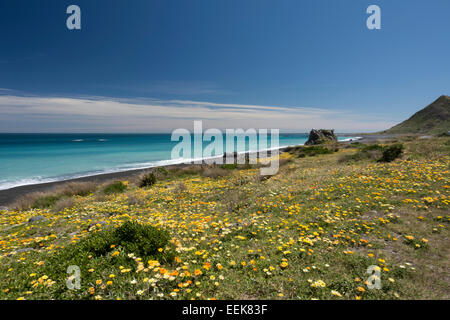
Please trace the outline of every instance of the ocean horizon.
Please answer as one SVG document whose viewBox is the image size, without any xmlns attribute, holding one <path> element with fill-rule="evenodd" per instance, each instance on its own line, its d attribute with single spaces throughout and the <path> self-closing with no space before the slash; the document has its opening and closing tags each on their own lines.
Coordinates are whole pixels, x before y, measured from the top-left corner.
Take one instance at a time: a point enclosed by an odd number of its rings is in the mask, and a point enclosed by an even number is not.
<svg viewBox="0 0 450 320">
<path fill-rule="evenodd" d="M 69 133 L 65 134 L 47 133 L 34 134 L 26 133 L 1 133 L 0 138 L 0 191 L 20 186 L 59 181 L 101 174 L 148 168 L 181 163 L 194 160 L 190 158 L 171 159 L 171 150 L 179 141 L 171 141 L 171 134 L 167 133 L 128 134 L 96 133 Z M 279 133 L 279 147 L 284 147 L 304 144 L 308 138 L 308 134 L 300 133 Z M 233 151 L 239 152 L 252 151 L 261 151 L 258 138 L 258 145 L 250 145 L 247 139 L 244 151 L 237 148 L 236 143 Z M 338 136 L 338 140 L 356 139 L 358 137 Z M 265 149 L 272 148 L 270 138 Z M 203 142 L 203 146 L 210 145 L 211 141 Z"/>
</svg>

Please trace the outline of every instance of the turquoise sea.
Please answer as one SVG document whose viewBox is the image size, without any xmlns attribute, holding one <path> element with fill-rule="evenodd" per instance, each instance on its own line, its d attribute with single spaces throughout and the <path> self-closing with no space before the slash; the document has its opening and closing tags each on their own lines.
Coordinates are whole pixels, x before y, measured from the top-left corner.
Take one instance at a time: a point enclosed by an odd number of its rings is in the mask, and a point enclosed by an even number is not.
<svg viewBox="0 0 450 320">
<path fill-rule="evenodd" d="M 180 159 L 171 159 L 171 151 L 178 141 L 171 141 L 171 134 L 0 134 L 0 190 L 25 185 L 64 180 L 78 177 L 172 164 L 187 161 Z M 303 144 L 309 137 L 305 134 L 280 134 L 279 141 L 279 147 Z M 233 150 L 235 151 L 262 150 L 256 145 L 251 145 L 247 142 L 244 150 Z M 351 137 L 339 137 L 340 141 Z M 212 142 L 203 142 L 205 146 Z M 267 148 L 272 147 L 269 142 Z"/>
</svg>

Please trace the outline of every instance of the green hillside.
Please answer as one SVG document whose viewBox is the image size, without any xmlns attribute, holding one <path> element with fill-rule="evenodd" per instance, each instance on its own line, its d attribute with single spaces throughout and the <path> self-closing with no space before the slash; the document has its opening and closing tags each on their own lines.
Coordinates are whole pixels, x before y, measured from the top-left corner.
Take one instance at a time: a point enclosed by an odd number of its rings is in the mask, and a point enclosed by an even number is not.
<svg viewBox="0 0 450 320">
<path fill-rule="evenodd" d="M 413 115 L 407 120 L 383 132 L 384 133 L 388 133 L 399 134 L 408 133 L 439 134 L 450 130 L 450 96 L 443 95 L 431 104 Z"/>
</svg>

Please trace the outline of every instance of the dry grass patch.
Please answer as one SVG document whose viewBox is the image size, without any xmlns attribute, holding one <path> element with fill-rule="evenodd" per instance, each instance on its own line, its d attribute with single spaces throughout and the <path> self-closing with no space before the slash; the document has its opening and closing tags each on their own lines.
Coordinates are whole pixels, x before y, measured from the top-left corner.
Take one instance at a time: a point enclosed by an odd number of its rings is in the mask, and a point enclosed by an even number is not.
<svg viewBox="0 0 450 320">
<path fill-rule="evenodd" d="M 97 188 L 97 183 L 93 182 L 71 182 L 55 187 L 55 188 L 52 192 L 60 195 L 67 196 L 86 196 L 94 192 Z"/>
<path fill-rule="evenodd" d="M 73 198 L 63 198 L 59 200 L 53 205 L 53 211 L 56 212 L 60 212 L 64 210 L 65 209 L 73 207 L 75 204 L 75 202 Z"/>
</svg>

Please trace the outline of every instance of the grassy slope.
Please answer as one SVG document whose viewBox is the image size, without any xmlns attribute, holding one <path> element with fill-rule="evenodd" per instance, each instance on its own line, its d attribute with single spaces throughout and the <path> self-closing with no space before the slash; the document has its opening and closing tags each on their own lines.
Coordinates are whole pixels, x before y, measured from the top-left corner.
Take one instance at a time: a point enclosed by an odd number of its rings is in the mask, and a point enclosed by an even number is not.
<svg viewBox="0 0 450 320">
<path fill-rule="evenodd" d="M 283 166 L 278 175 L 266 180 L 258 178 L 258 169 L 232 170 L 230 176 L 213 179 L 196 175 L 189 175 L 159 182 L 151 188 L 141 189 L 130 184 L 126 193 L 103 196 L 96 194 L 76 198 L 74 207 L 55 213 L 50 210 L 4 211 L 0 213 L 0 299 L 96 298 L 101 299 L 180 299 L 256 299 L 407 299 L 426 298 L 449 299 L 449 187 L 449 138 L 436 138 L 428 141 L 407 142 L 403 160 L 382 164 L 367 160 L 351 163 L 337 161 L 345 154 L 354 153 L 355 149 L 344 149 L 334 154 L 294 159 Z M 107 255 L 81 265 L 81 290 L 68 290 L 65 286 L 67 261 L 54 261 L 56 253 L 88 234 L 109 226 L 117 226 L 127 219 L 162 227 L 170 232 L 176 247 L 176 262 L 158 266 L 115 248 Z M 364 283 L 368 276 L 366 270 L 371 264 L 381 267 L 382 290 L 369 290 Z M 28 217 L 38 214 L 46 216 L 49 220 L 26 224 Z M 20 253 L 19 248 L 34 248 Z"/>
<path fill-rule="evenodd" d="M 435 134 L 439 134 L 450 130 L 450 97 L 446 96 L 442 96 L 430 105 L 416 113 L 409 119 L 383 132 L 383 133 L 398 134 L 410 133 Z"/>
</svg>

